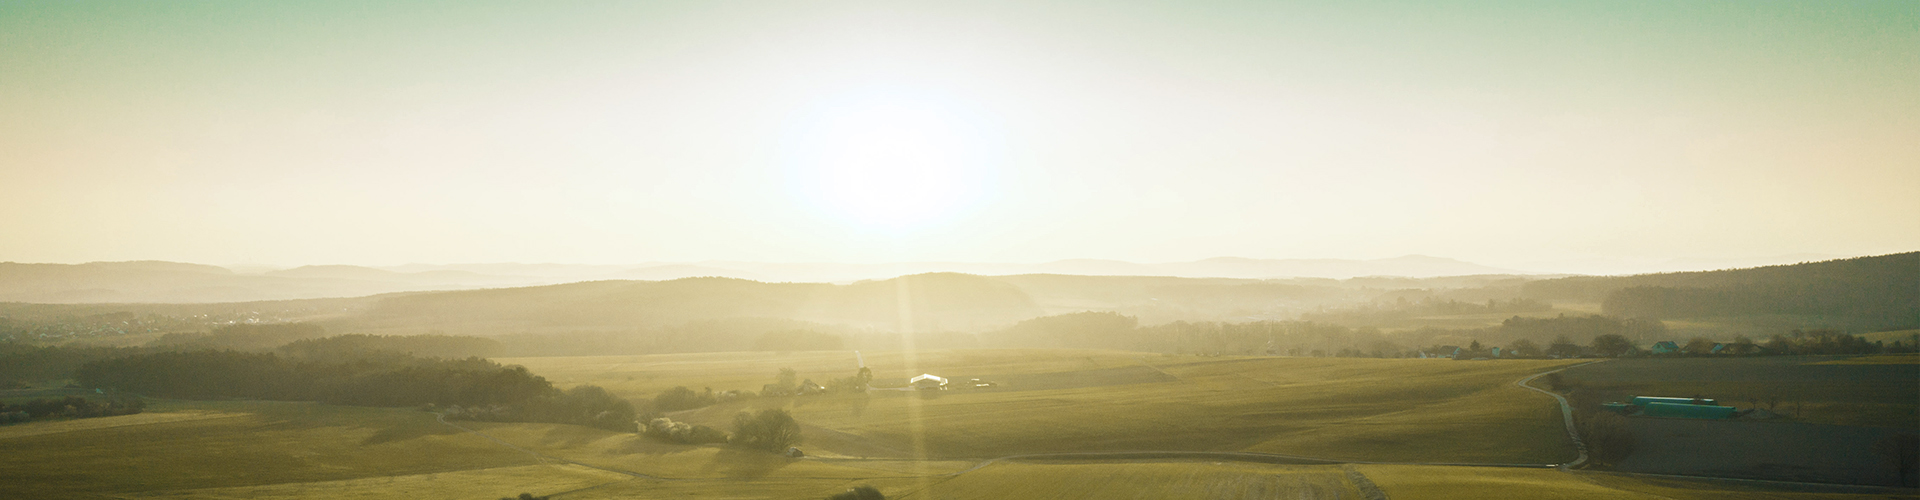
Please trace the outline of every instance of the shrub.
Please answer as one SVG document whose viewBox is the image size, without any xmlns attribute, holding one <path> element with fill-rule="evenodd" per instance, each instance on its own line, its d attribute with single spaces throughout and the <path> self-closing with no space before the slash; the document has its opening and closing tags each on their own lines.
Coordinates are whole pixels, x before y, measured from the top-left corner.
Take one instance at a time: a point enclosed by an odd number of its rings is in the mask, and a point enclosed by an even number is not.
<svg viewBox="0 0 1920 500">
<path fill-rule="evenodd" d="M 734 421 L 733 443 L 748 448 L 780 453 L 801 442 L 801 427 L 785 409 L 766 409 L 754 414 L 743 412 L 736 414 Z"/>
<path fill-rule="evenodd" d="M 710 391 L 704 394 L 698 393 L 684 386 L 679 386 L 656 395 L 653 404 L 655 411 L 668 412 L 699 408 L 714 404 L 716 400 Z"/>
<path fill-rule="evenodd" d="M 708 426 L 676 422 L 663 417 L 650 420 L 645 430 L 646 435 L 670 442 L 685 444 L 723 443 L 728 441 L 728 436 L 723 432 Z"/>
<path fill-rule="evenodd" d="M 884 495 L 877 489 L 868 485 L 862 485 L 849 489 L 845 492 L 834 495 L 828 498 L 828 500 L 885 500 Z"/>
</svg>

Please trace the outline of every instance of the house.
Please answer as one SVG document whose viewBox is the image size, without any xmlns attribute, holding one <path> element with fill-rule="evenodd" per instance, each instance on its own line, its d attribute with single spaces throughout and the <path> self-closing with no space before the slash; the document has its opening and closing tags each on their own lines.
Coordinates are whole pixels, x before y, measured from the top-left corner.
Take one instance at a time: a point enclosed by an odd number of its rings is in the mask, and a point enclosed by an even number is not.
<svg viewBox="0 0 1920 500">
<path fill-rule="evenodd" d="M 802 383 L 797 392 L 800 395 L 815 395 L 825 393 L 825 388 L 815 383 L 809 379 L 807 379 Z"/>
<path fill-rule="evenodd" d="M 948 383 L 948 379 L 930 374 L 923 374 L 909 379 L 909 385 L 917 389 L 926 390 L 944 390 Z"/>
<path fill-rule="evenodd" d="M 1459 346 L 1446 345 L 1436 347 L 1432 352 L 1422 351 L 1422 357 L 1447 358 L 1453 358 L 1463 353 L 1463 351 Z"/>
<path fill-rule="evenodd" d="M 1668 354 L 1677 353 L 1679 349 L 1678 345 L 1672 341 L 1661 341 L 1655 343 L 1652 347 L 1652 353 L 1657 355 L 1662 354 Z"/>
</svg>

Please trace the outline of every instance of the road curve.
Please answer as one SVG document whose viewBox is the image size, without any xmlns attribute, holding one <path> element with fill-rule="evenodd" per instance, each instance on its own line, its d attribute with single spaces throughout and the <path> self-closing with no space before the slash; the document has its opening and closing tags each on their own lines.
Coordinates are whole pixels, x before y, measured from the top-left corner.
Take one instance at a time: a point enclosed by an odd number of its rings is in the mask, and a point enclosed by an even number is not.
<svg viewBox="0 0 1920 500">
<path fill-rule="evenodd" d="M 1557 464 L 1557 468 L 1565 470 L 1580 466 L 1588 461 L 1589 457 L 1587 448 L 1577 431 L 1569 402 L 1566 398 L 1556 393 L 1531 386 L 1530 382 L 1542 376 L 1563 371 L 1570 368 L 1599 362 L 1605 360 L 1598 360 L 1564 367 L 1557 369 L 1532 375 L 1515 382 L 1517 386 L 1551 396 L 1559 403 L 1566 430 L 1578 452 L 1577 460 L 1563 464 Z"/>
</svg>

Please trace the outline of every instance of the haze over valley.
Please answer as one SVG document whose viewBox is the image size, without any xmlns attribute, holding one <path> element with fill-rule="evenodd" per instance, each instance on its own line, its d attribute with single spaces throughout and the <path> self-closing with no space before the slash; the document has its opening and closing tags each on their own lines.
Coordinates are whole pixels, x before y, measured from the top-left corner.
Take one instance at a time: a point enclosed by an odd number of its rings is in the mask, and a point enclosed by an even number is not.
<svg viewBox="0 0 1920 500">
<path fill-rule="evenodd" d="M 1106 499 L 1110 498 L 1810 500 L 1920 499 L 1920 37 L 1920 2 L 1892 0 L 1738 2 L 1309 1 L 635 2 L 163 2 L 0 1 L 0 458 L 0 497 L 111 499 Z"/>
</svg>

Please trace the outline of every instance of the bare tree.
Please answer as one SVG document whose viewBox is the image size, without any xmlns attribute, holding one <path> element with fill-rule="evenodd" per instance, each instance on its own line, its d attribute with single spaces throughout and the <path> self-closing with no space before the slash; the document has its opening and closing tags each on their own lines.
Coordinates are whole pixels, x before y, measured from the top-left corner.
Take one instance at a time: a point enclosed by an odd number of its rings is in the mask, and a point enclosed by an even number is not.
<svg viewBox="0 0 1920 500">
<path fill-rule="evenodd" d="M 1896 468 L 1900 486 L 1915 486 L 1916 468 L 1920 466 L 1920 435 L 1905 433 L 1888 436 L 1876 442 L 1873 446 L 1873 451 L 1882 457 L 1886 464 Z"/>
</svg>

